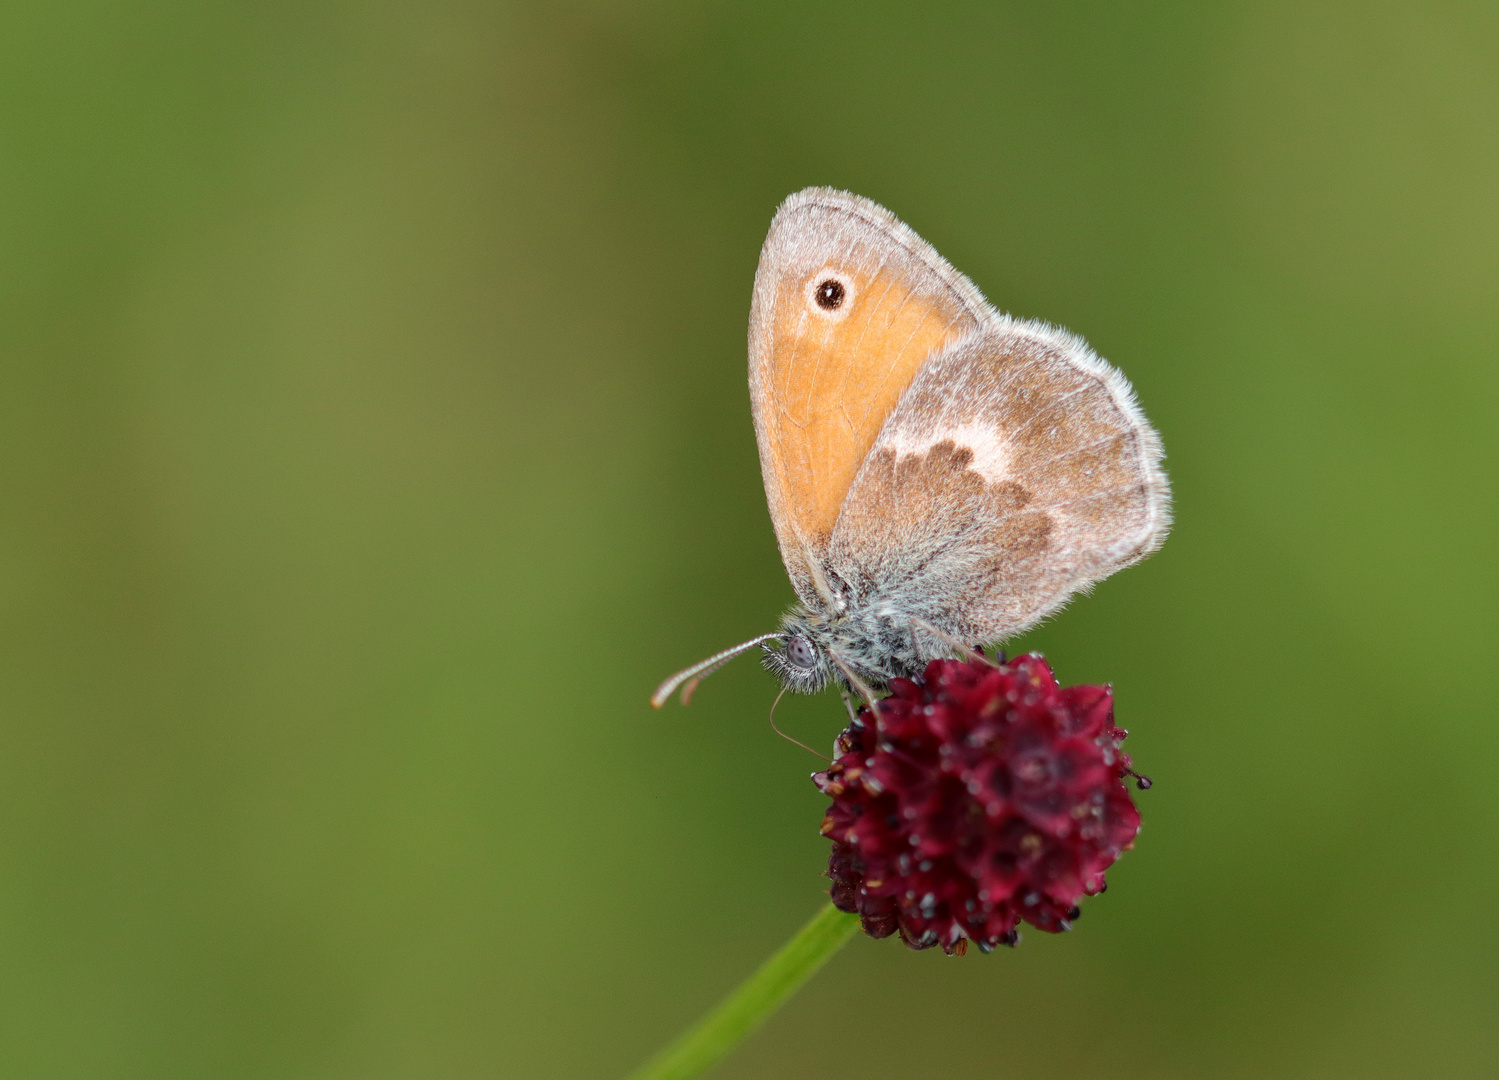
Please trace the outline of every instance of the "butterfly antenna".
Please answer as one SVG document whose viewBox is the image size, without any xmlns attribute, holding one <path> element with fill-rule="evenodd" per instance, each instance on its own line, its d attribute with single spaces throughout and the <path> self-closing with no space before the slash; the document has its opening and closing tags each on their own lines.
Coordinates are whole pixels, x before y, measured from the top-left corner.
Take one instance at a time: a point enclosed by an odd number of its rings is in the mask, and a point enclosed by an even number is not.
<svg viewBox="0 0 1499 1080">
<path fill-rule="evenodd" d="M 682 705 L 688 704 L 693 692 L 701 681 L 731 660 L 765 642 L 773 640 L 782 640 L 784 635 L 779 631 L 762 635 L 717 653 L 696 664 L 673 675 L 660 685 L 650 700 L 654 708 L 661 708 L 678 687 L 682 687 Z"/>
<path fill-rule="evenodd" d="M 773 703 L 769 716 L 769 724 L 778 736 L 806 750 L 826 762 L 831 763 L 832 760 L 801 741 L 787 734 L 776 725 L 774 718 L 776 710 L 781 700 L 787 692 L 787 688 L 783 687 Z"/>
</svg>

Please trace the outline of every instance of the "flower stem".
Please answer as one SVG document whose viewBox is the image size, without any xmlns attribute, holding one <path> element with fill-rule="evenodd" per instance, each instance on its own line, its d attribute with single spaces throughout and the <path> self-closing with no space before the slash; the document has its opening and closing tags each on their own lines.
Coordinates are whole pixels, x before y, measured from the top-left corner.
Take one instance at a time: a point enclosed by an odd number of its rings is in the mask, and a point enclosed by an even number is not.
<svg viewBox="0 0 1499 1080">
<path fill-rule="evenodd" d="M 727 998 L 720 1005 L 634 1073 L 628 1080 L 685 1080 L 699 1075 L 724 1057 L 793 994 L 851 937 L 860 923 L 857 915 L 841 913 L 829 903 Z"/>
</svg>

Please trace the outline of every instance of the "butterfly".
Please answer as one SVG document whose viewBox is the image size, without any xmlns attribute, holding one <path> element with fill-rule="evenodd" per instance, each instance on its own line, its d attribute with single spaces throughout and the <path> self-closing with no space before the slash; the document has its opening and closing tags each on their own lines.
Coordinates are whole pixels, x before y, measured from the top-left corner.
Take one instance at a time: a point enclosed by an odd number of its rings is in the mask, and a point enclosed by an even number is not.
<svg viewBox="0 0 1499 1080">
<path fill-rule="evenodd" d="M 774 216 L 755 275 L 749 327 L 749 388 L 765 491 L 783 562 L 799 601 L 782 619 L 780 629 L 724 650 L 664 681 L 651 701 L 658 708 L 681 686 L 684 703 L 700 680 L 736 656 L 760 647 L 765 665 L 791 691 L 811 693 L 832 683 L 868 698 L 895 677 L 918 677 L 929 661 L 978 643 L 998 643 L 1037 624 L 1083 590 L 1159 548 L 1170 526 L 1170 495 L 1160 438 L 1144 417 L 1125 377 L 1076 336 L 1054 326 L 1004 315 L 915 232 L 870 199 L 815 186 L 788 197 Z"/>
</svg>

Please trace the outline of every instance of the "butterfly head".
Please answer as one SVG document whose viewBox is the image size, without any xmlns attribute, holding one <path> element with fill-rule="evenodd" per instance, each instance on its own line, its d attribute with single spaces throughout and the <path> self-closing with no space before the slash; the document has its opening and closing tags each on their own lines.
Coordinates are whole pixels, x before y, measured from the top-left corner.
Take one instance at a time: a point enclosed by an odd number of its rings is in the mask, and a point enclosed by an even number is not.
<svg viewBox="0 0 1499 1080">
<path fill-rule="evenodd" d="M 762 645 L 764 667 L 776 675 L 786 688 L 798 693 L 816 693 L 825 687 L 833 677 L 834 669 L 825 647 L 819 643 L 825 640 L 825 632 L 822 627 L 814 625 L 814 617 L 803 611 L 797 610 L 788 614 L 783 621 L 783 631 L 779 640 L 780 648 L 774 647 L 775 643 L 767 642 Z"/>
</svg>

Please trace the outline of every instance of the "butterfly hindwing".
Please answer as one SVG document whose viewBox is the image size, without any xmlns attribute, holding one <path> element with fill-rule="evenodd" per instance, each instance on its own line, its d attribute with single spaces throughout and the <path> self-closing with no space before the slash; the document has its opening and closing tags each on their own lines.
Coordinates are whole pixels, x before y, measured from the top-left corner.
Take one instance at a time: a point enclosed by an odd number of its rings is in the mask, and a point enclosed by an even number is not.
<svg viewBox="0 0 1499 1080">
<path fill-rule="evenodd" d="M 1158 438 L 1136 407 L 1126 379 L 1074 336 L 1048 326 L 997 316 L 989 327 L 928 359 L 886 420 L 843 503 L 824 568 L 851 586 L 860 601 L 917 616 L 968 642 L 997 641 L 1033 625 L 1076 593 L 1156 549 L 1169 526 L 1169 497 Z"/>
</svg>

